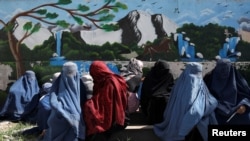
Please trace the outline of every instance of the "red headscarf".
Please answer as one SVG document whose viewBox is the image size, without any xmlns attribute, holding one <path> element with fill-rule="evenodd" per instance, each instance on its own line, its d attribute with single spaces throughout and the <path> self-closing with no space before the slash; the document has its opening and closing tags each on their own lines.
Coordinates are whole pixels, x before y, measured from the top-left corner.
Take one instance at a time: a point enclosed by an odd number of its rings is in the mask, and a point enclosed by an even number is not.
<svg viewBox="0 0 250 141">
<path fill-rule="evenodd" d="M 107 130 L 111 127 L 113 123 L 124 126 L 125 116 L 125 112 L 127 105 L 127 88 L 126 81 L 120 76 L 112 72 L 103 61 L 93 61 L 90 67 L 90 74 L 93 78 L 94 83 L 93 90 L 93 96 L 91 99 L 87 100 L 83 107 L 84 111 L 84 116 L 87 128 L 87 135 L 103 132 Z"/>
</svg>

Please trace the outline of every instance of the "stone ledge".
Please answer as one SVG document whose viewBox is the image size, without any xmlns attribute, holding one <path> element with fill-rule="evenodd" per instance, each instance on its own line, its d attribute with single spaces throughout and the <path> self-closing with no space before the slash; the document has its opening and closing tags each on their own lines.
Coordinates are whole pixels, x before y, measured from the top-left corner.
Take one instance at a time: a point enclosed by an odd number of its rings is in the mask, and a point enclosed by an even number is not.
<svg viewBox="0 0 250 141">
<path fill-rule="evenodd" d="M 126 129 L 113 134 L 109 141 L 162 141 L 154 134 L 153 127 L 152 125 L 139 125 L 131 126 L 132 125 L 128 126 L 127 127 Z"/>
<path fill-rule="evenodd" d="M 153 131 L 153 125 L 130 125 L 126 127 L 125 130 L 133 130 L 146 129 L 152 129 Z"/>
</svg>

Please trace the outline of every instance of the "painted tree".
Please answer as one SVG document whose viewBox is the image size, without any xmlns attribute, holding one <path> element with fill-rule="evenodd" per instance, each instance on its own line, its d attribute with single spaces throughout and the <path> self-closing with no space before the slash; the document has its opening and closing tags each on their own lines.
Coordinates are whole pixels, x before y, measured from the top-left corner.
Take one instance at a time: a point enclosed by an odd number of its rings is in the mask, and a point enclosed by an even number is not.
<svg viewBox="0 0 250 141">
<path fill-rule="evenodd" d="M 50 3 L 42 4 L 31 9 L 23 12 L 18 13 L 11 18 L 8 22 L 4 22 L 4 21 L 0 19 L 0 24 L 2 24 L 7 34 L 9 46 L 16 63 L 16 67 L 17 77 L 18 78 L 26 71 L 23 64 L 22 55 L 20 51 L 20 46 L 23 42 L 23 41 L 34 33 L 39 31 L 41 27 L 41 23 L 43 23 L 52 26 L 56 26 L 64 28 L 67 28 L 72 24 L 67 21 L 63 19 L 59 19 L 59 14 L 56 12 L 52 12 L 47 9 L 59 10 L 63 11 L 69 14 L 78 24 L 78 25 L 82 25 L 85 29 L 89 29 L 90 27 L 86 25 L 84 21 L 88 21 L 92 23 L 91 25 L 95 26 L 97 28 L 103 29 L 109 31 L 115 30 L 119 28 L 116 24 L 110 24 L 107 22 L 114 20 L 115 14 L 113 13 L 119 12 L 120 9 L 127 9 L 127 6 L 124 4 L 115 0 L 104 0 L 103 5 L 91 11 L 90 7 L 86 4 L 79 3 L 75 9 L 68 8 L 67 6 L 71 4 L 73 0 L 59 0 L 55 3 Z M 27 22 L 23 25 L 23 29 L 25 33 L 21 39 L 17 40 L 14 33 L 18 26 L 17 19 L 21 17 L 26 17 L 34 19 L 38 23 L 31 22 Z"/>
</svg>

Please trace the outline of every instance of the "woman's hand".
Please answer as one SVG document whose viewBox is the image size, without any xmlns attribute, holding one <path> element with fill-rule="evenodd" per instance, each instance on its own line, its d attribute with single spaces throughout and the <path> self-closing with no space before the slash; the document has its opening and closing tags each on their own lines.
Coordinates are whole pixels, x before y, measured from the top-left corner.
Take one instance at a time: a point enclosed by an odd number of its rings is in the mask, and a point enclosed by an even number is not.
<svg viewBox="0 0 250 141">
<path fill-rule="evenodd" d="M 246 109 L 245 105 L 241 105 L 237 110 L 238 115 L 239 114 L 243 114 L 246 110 Z"/>
</svg>

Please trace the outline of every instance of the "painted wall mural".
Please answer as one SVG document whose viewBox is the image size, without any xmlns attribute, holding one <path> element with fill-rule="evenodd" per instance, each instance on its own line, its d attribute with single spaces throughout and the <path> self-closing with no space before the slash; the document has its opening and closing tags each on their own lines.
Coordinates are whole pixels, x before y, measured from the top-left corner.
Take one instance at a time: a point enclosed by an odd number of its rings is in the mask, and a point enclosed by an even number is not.
<svg viewBox="0 0 250 141">
<path fill-rule="evenodd" d="M 0 76 L 5 76 L 0 89 L 5 89 L 7 84 L 22 75 L 25 70 L 30 69 L 36 69 L 43 80 L 47 79 L 53 72 L 60 70 L 60 67 L 65 61 L 72 60 L 78 64 L 80 72 L 86 72 L 92 60 L 99 59 L 110 62 L 112 68 L 116 65 L 111 62 L 120 61 L 126 61 L 132 57 L 135 57 L 144 61 L 154 61 L 159 59 L 163 59 L 173 62 L 187 62 L 192 61 L 205 62 L 214 60 L 220 58 L 228 58 L 235 62 L 245 62 L 250 60 L 250 19 L 249 0 L 7 0 L 0 0 L 0 50 L 1 54 L 0 59 Z"/>
</svg>

